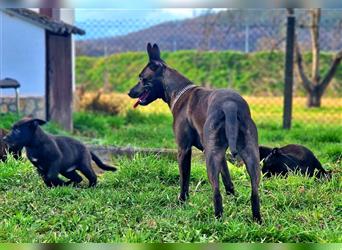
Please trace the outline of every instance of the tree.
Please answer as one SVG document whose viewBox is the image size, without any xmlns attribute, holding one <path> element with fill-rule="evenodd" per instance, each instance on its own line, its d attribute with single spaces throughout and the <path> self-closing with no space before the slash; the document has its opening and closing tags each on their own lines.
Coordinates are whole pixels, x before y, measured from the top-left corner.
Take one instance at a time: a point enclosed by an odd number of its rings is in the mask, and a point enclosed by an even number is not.
<svg viewBox="0 0 342 250">
<path fill-rule="evenodd" d="M 311 35 L 312 53 L 312 67 L 311 80 L 307 75 L 304 70 L 303 62 L 303 58 L 299 47 L 298 40 L 296 42 L 296 62 L 298 67 L 298 71 L 304 88 L 308 95 L 307 106 L 311 108 L 312 107 L 321 107 L 321 99 L 326 89 L 333 78 L 342 59 L 342 50 L 335 55 L 333 59 L 330 67 L 326 74 L 321 78 L 320 71 L 320 55 L 319 32 L 321 16 L 321 8 L 310 10 L 311 19 L 311 23 L 309 26 Z"/>
</svg>

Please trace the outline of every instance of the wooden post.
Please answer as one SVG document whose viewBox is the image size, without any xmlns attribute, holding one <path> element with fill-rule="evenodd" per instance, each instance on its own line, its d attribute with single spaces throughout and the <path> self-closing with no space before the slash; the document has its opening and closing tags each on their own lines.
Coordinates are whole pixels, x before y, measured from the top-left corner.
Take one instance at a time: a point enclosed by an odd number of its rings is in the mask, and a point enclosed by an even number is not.
<svg viewBox="0 0 342 250">
<path fill-rule="evenodd" d="M 19 96 L 19 92 L 18 88 L 15 88 L 16 100 L 16 109 L 18 117 L 20 114 L 20 103 Z"/>
<path fill-rule="evenodd" d="M 45 0 L 44 3 L 44 8 L 39 8 L 39 13 L 43 15 L 47 16 L 56 20 L 60 20 L 60 0 Z"/>
<path fill-rule="evenodd" d="M 63 129 L 71 131 L 73 129 L 72 110 L 73 87 L 72 83 L 72 51 L 71 47 L 72 43 L 71 35 L 61 36 L 63 35 L 58 35 L 47 32 L 47 76 L 46 91 L 47 119 L 58 123 Z"/>
<path fill-rule="evenodd" d="M 287 25 L 286 46 L 285 69 L 285 77 L 284 98 L 283 121 L 283 129 L 291 129 L 292 109 L 292 103 L 293 81 L 294 56 L 295 34 L 295 28 L 296 22 L 294 14 L 294 9 L 288 9 Z"/>
<path fill-rule="evenodd" d="M 59 8 L 41 8 L 39 13 L 42 15 L 43 15 L 47 16 L 56 20 L 60 20 L 61 15 L 60 10 Z"/>
</svg>

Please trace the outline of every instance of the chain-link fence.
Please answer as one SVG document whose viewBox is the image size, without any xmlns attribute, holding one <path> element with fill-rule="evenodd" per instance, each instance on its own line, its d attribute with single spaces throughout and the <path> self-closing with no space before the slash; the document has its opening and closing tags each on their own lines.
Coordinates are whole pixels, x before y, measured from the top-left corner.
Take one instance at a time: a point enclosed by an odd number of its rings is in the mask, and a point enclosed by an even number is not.
<svg viewBox="0 0 342 250">
<path fill-rule="evenodd" d="M 229 87 L 235 89 L 248 99 L 252 108 L 261 120 L 271 119 L 281 123 L 282 117 L 282 99 L 284 84 L 284 62 L 287 14 L 286 10 L 206 10 L 185 19 L 177 20 L 158 19 L 158 14 L 151 19 L 146 17 L 136 18 L 129 18 L 124 16 L 113 21 L 89 19 L 76 24 L 87 31 L 87 35 L 76 40 L 77 66 L 77 83 L 84 85 L 86 89 L 93 90 L 105 87 L 110 90 L 122 92 L 126 92 L 135 82 L 138 74 L 146 62 L 145 48 L 148 42 L 157 43 L 162 50 L 164 58 L 168 64 L 183 73 L 197 84 L 203 86 L 221 88 Z M 307 92 L 303 86 L 301 78 L 295 69 L 294 102 L 293 118 L 295 122 L 301 123 L 305 122 L 334 124 L 340 126 L 342 118 L 342 71 L 340 66 L 322 98 L 322 108 L 318 109 L 306 108 Z M 319 31 L 319 44 L 321 53 L 320 62 L 320 71 L 322 75 L 329 69 L 332 60 L 337 51 L 342 50 L 342 10 L 322 10 Z M 311 52 L 312 42 L 312 16 L 310 10 L 296 10 L 297 23 L 296 28 L 297 40 L 304 56 L 304 68 L 310 77 L 312 56 Z M 113 16 L 120 16 L 118 11 L 113 11 Z M 159 17 L 166 14 L 161 12 Z"/>
</svg>

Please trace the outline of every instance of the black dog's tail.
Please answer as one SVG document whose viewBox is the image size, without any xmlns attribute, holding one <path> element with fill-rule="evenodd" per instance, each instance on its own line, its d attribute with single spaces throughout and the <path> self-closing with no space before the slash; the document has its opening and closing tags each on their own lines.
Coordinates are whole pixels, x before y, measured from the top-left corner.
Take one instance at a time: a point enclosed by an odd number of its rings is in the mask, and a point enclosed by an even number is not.
<svg viewBox="0 0 342 250">
<path fill-rule="evenodd" d="M 238 122 L 237 113 L 238 110 L 236 104 L 231 102 L 229 102 L 224 105 L 223 113 L 224 111 L 225 117 L 225 127 L 226 135 L 231 153 L 234 159 L 237 155 L 237 146 L 238 132 L 239 126 Z"/>
<path fill-rule="evenodd" d="M 117 168 L 104 164 L 97 155 L 92 152 L 90 152 L 91 154 L 92 160 L 102 169 L 108 171 L 113 171 L 113 172 L 117 170 Z"/>
</svg>

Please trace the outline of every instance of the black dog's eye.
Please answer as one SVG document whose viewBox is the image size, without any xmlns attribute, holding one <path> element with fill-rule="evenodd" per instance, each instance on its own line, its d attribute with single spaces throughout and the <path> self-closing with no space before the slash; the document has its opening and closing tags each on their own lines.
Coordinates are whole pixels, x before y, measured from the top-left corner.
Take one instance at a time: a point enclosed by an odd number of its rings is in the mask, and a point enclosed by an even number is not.
<svg viewBox="0 0 342 250">
<path fill-rule="evenodd" d="M 147 85 L 148 82 L 147 79 L 142 78 L 144 77 L 139 77 L 139 80 L 144 86 Z"/>
<path fill-rule="evenodd" d="M 18 129 L 14 129 L 13 133 L 14 131 L 14 134 L 19 134 L 20 132 L 20 130 Z"/>
</svg>

